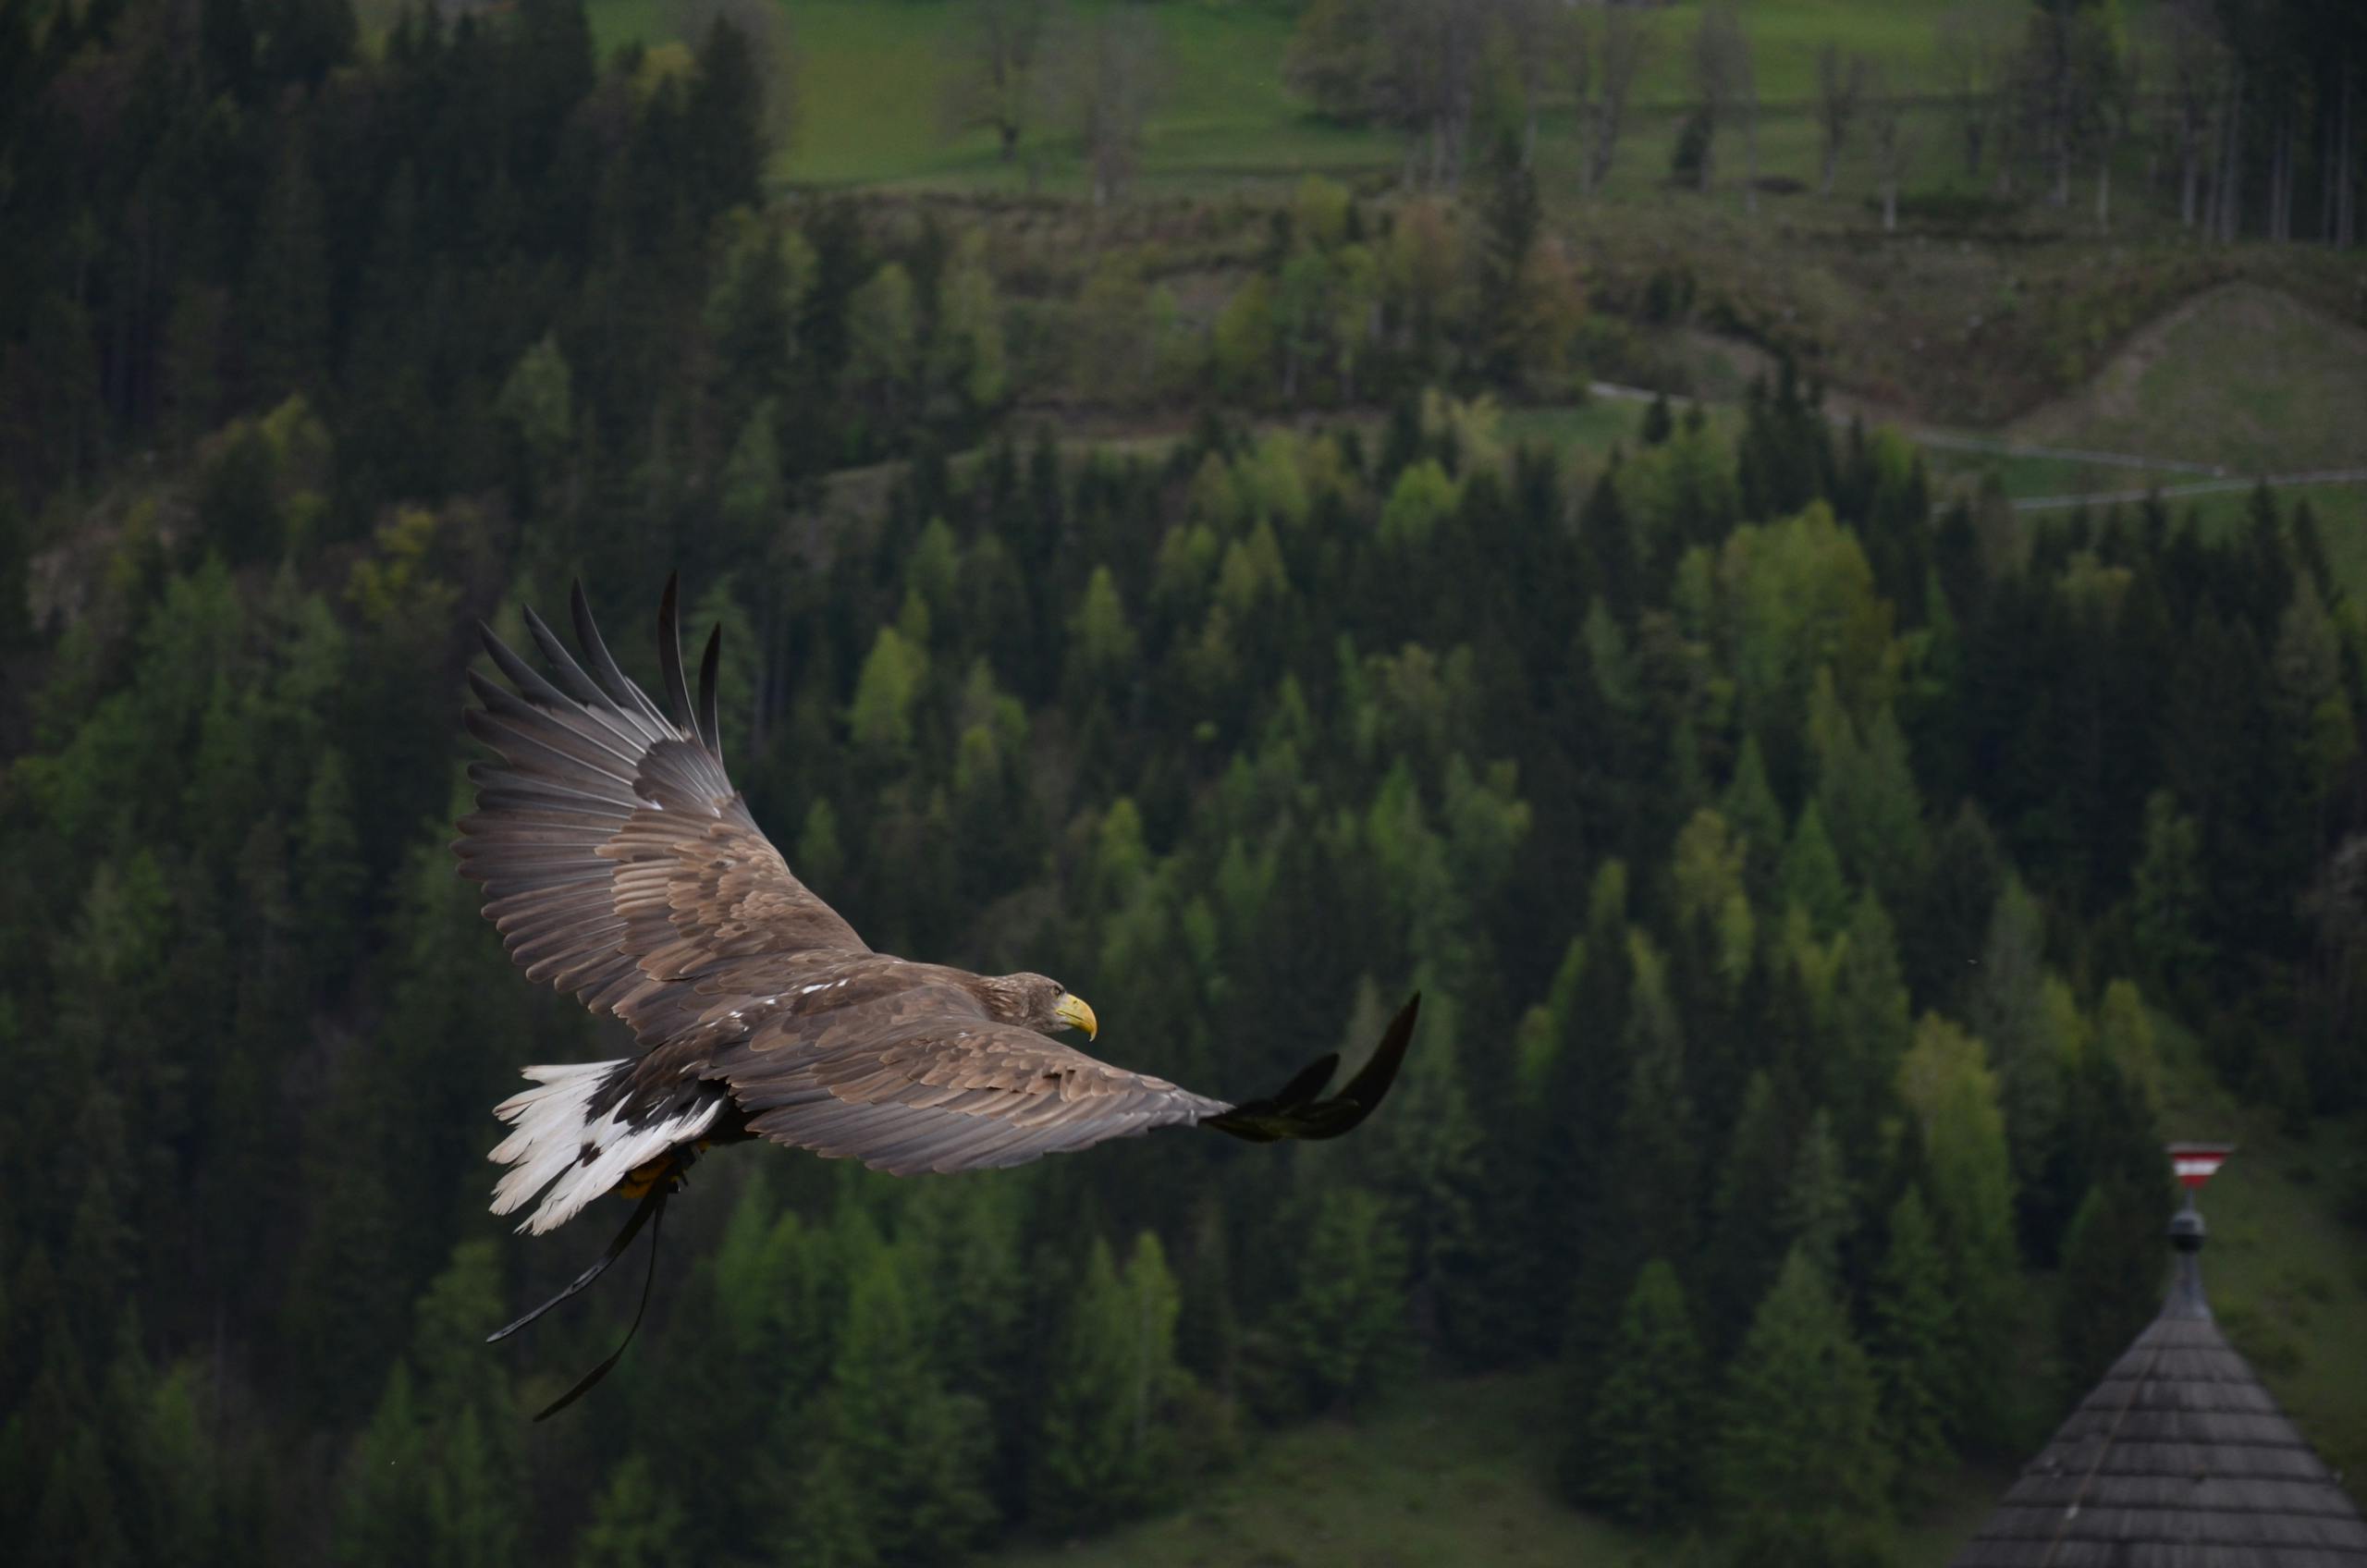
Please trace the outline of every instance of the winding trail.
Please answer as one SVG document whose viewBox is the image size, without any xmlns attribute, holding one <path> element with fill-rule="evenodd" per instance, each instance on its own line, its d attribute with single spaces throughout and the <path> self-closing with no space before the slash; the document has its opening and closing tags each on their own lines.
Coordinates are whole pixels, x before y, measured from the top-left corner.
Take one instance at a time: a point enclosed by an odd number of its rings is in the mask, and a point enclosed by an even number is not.
<svg viewBox="0 0 2367 1568">
<path fill-rule="evenodd" d="M 2079 507 L 2139 503 L 2156 494 L 2165 500 L 2250 490 L 2263 483 L 2273 489 L 2327 484 L 2367 484 L 2367 467 L 2241 477 L 2223 465 L 2126 454 L 2060 447 L 1901 425 L 1900 435 L 1920 446 L 2014 458 L 2051 459 L 2157 472 L 2187 473 L 2206 476 L 2194 482 L 2165 486 L 2012 498 L 2011 509 L 2019 512 L 2067 509 Z M 1588 390 L 1593 396 L 1618 400 L 1650 401 L 1663 395 L 1651 389 L 1607 382 L 1591 382 Z M 1686 396 L 1670 395 L 1672 404 L 1698 401 Z M 1843 416 L 1830 412 L 1828 418 L 1837 421 Z"/>
</svg>

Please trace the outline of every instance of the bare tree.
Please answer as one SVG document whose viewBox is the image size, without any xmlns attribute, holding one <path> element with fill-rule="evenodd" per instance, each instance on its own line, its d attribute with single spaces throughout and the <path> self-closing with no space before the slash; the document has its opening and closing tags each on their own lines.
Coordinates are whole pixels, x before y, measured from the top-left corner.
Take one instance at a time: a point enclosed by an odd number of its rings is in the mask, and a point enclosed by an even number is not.
<svg viewBox="0 0 2367 1568">
<path fill-rule="evenodd" d="M 1522 169 L 1533 168 L 1540 102 L 1556 67 L 1550 41 L 1558 10 L 1569 14 L 1556 0 L 1494 0 L 1490 23 L 1496 34 L 1496 42 L 1509 55 L 1509 68 L 1520 95 L 1523 119 L 1519 162 Z"/>
<path fill-rule="evenodd" d="M 2213 0 L 2178 0 L 2165 8 L 2163 25 L 2167 57 L 2165 87 L 2162 95 L 2164 134 L 2177 163 L 2181 224 L 2190 230 L 2203 216 L 2201 204 L 2205 180 L 2205 157 L 2211 142 L 2215 112 L 2223 95 L 2229 58 L 2219 34 Z"/>
<path fill-rule="evenodd" d="M 1830 195 L 1834 190 L 1840 153 L 1863 101 L 1870 65 L 1864 56 L 1852 54 L 1845 58 L 1836 44 L 1827 43 L 1819 53 L 1818 113 L 1822 138 L 1821 193 Z"/>
<path fill-rule="evenodd" d="M 1715 138 L 1719 128 L 1732 117 L 1748 87 L 1749 63 L 1748 44 L 1732 7 L 1715 3 L 1703 10 L 1692 42 L 1692 61 L 1699 105 L 1707 131 L 1697 173 L 1698 188 L 1706 192 L 1712 184 Z"/>
<path fill-rule="evenodd" d="M 2096 165 L 2096 218 L 2099 229 L 2110 229 L 2113 156 L 2116 149 L 2129 134 L 2132 116 L 2143 92 L 2143 55 L 2133 44 L 2110 80 L 2108 92 L 2090 118 L 2089 144 Z"/>
<path fill-rule="evenodd" d="M 1095 205 L 1104 205 L 1117 199 L 1136 172 L 1147 119 L 1163 84 L 1163 62 L 1155 24 L 1138 11 L 1128 9 L 1106 13 L 1080 34 L 1073 49 L 1070 75 L 1074 119 L 1085 148 Z"/>
<path fill-rule="evenodd" d="M 1453 189 L 1460 182 L 1471 119 L 1480 33 L 1459 0 L 1381 0 L 1378 14 L 1372 92 L 1380 117 L 1409 135 L 1407 181 Z"/>
<path fill-rule="evenodd" d="M 1574 91 L 1585 151 L 1583 190 L 1590 194 L 1600 186 L 1613 166 L 1636 80 L 1651 55 L 1652 32 L 1637 12 L 1625 6 L 1600 6 L 1599 30 L 1588 19 L 1586 7 L 1572 7 L 1565 14 L 1558 49 L 1564 80 Z"/>
<path fill-rule="evenodd" d="M 1995 146 L 2005 129 L 2011 43 L 2006 29 L 2008 13 L 1993 4 L 1968 2 L 1943 14 L 1935 28 L 1935 62 L 1943 92 L 1955 118 L 1967 175 L 1978 175 L 1985 153 L 1998 153 L 2002 191 L 2011 176 L 2002 151 Z"/>
<path fill-rule="evenodd" d="M 1001 162 L 1012 162 L 1023 136 L 1037 122 L 1041 112 L 1042 79 L 1051 35 L 1051 0 L 963 0 L 959 20 L 949 40 L 950 65 L 944 109 L 949 129 L 959 131 L 984 129 L 996 132 Z"/>
<path fill-rule="evenodd" d="M 1584 160 L 1581 168 L 1591 167 L 1591 152 L 1587 146 L 1595 111 L 1594 99 L 1599 61 L 1593 26 L 1587 7 L 1565 6 L 1550 18 L 1541 41 L 1541 51 L 1550 62 L 1553 78 L 1570 93 Z M 1593 179 L 1582 174 L 1585 190 L 1592 190 Z"/>
<path fill-rule="evenodd" d="M 1906 104 L 1878 69 L 1869 71 L 1867 120 L 1870 139 L 1873 149 L 1883 210 L 1883 224 L 1885 233 L 1896 231 L 1898 194 L 1913 149 L 1906 128 Z"/>
<path fill-rule="evenodd" d="M 2246 84 L 2240 60 L 2232 61 L 2222 86 L 2223 109 L 2217 117 L 2219 132 L 2218 170 L 2211 193 L 2212 218 L 2211 232 L 2223 243 L 2232 243 L 2239 235 L 2241 223 L 2242 121 Z"/>
<path fill-rule="evenodd" d="M 2092 9 L 2040 7 L 2031 13 L 2019 65 L 2026 115 L 2046 153 L 2051 171 L 2050 202 L 2056 206 L 2068 205 L 2074 163 L 2101 141 L 2120 85 L 2122 64 L 2108 18 Z"/>
</svg>

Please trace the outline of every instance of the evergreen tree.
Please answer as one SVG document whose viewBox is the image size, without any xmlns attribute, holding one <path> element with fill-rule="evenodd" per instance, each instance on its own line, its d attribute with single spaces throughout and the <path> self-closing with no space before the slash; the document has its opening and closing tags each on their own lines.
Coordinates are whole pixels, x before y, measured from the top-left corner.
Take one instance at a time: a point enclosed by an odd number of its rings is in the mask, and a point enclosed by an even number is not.
<svg viewBox="0 0 2367 1568">
<path fill-rule="evenodd" d="M 2162 1210 L 2157 1193 L 2109 1179 L 2091 1186 L 2074 1214 L 2065 1240 L 2059 1278 L 2056 1317 L 2064 1387 L 2073 1398 L 2091 1388 L 2159 1309 L 2163 1271 Z"/>
<path fill-rule="evenodd" d="M 918 1334 L 902 1259 L 892 1246 L 873 1245 L 867 1257 L 852 1258 L 844 1329 L 830 1385 L 828 1444 L 844 1466 L 851 1493 L 861 1500 L 862 1535 L 883 1562 L 930 1563 L 955 1561 L 993 1522 L 994 1511 L 983 1486 L 987 1450 L 983 1413 L 973 1399 L 947 1392 Z"/>
<path fill-rule="evenodd" d="M 1818 1268 L 1836 1287 L 1840 1281 L 1843 1252 L 1855 1225 L 1854 1207 L 1839 1146 L 1834 1137 L 1832 1117 L 1819 1107 L 1804 1133 L 1783 1196 L 1781 1218 L 1783 1231 L 1797 1254 Z"/>
<path fill-rule="evenodd" d="M 1048 1402 L 1036 1459 L 1032 1517 L 1054 1530 L 1099 1528 L 1154 1501 L 1173 1470 L 1164 1413 L 1183 1376 L 1174 1362 L 1174 1329 L 1181 1299 L 1154 1234 L 1140 1234 L 1122 1277 L 1115 1267 L 1106 1242 L 1096 1240 L 1080 1288 L 1071 1300 L 1070 1316 Z"/>
<path fill-rule="evenodd" d="M 685 1568 L 692 1560 L 683 1547 L 687 1518 L 681 1500 L 657 1480 L 647 1454 L 633 1452 L 613 1466 L 578 1544 L 574 1560 L 577 1568 Z"/>
<path fill-rule="evenodd" d="M 1788 902 L 1808 915 L 1815 930 L 1824 935 L 1840 929 L 1849 908 L 1849 892 L 1840 862 L 1817 803 L 1812 800 L 1804 806 L 1782 862 L 1779 876 L 1780 890 Z"/>
<path fill-rule="evenodd" d="M 1282 1305 L 1278 1321 L 1289 1366 L 1317 1409 L 1336 1408 L 1370 1396 L 1395 1367 L 1404 1346 L 1405 1249 L 1378 1197 L 1354 1186 L 1335 1185 L 1322 1191 L 1306 1233 L 1294 1297 Z"/>
<path fill-rule="evenodd" d="M 1887 1248 L 1875 1275 L 1870 1300 L 1871 1329 L 1869 1347 L 1881 1395 L 1881 1431 L 1883 1442 L 1897 1460 L 1896 1485 L 1901 1507 L 1915 1508 L 1928 1502 L 1929 1481 L 1950 1462 L 1951 1397 L 1958 1384 L 1954 1349 L 1957 1334 L 1945 1260 L 1919 1189 L 1910 1185 L 1889 1212 Z"/>
<path fill-rule="evenodd" d="M 1582 1428 L 1564 1451 L 1564 1490 L 1575 1500 L 1598 1504 L 1647 1527 L 1669 1524 L 1693 1497 L 1702 1383 L 1702 1359 L 1674 1269 L 1657 1256 L 1642 1268 L 1623 1309 L 1609 1374 L 1593 1390 L 1574 1390 L 1573 1406 L 1584 1413 Z"/>
<path fill-rule="evenodd" d="M 2000 1364 L 2017 1327 L 2012 1170 L 1995 1074 L 1984 1064 L 1981 1043 L 1938 1015 L 1927 1014 L 1917 1023 L 1916 1039 L 1900 1066 L 1899 1096 L 1913 1119 L 1919 1145 L 1921 1181 L 1946 1268 L 1947 1293 L 1956 1316 L 1947 1403 L 1959 1414 L 1958 1433 L 1978 1447 L 2003 1441 L 2003 1392 L 1990 1370 Z"/>
<path fill-rule="evenodd" d="M 1713 1350 L 1729 1352 L 1738 1342 L 1788 1248 L 1775 1200 L 1797 1164 L 1793 1110 L 1779 1101 L 1768 1073 L 1760 1069 L 1748 1080 L 1737 1116 L 1724 1142 L 1725 1157 L 1715 1194 L 1712 1228 L 1702 1265 L 1708 1341 Z"/>
<path fill-rule="evenodd" d="M 1805 1255 L 1797 1250 L 1786 1258 L 1732 1366 L 1709 1464 L 1718 1501 L 1746 1562 L 1777 1568 L 1881 1562 L 1888 1561 L 1888 1490 L 1895 1457 L 1882 1439 L 1875 1379 L 1829 1284 Z"/>
<path fill-rule="evenodd" d="M 292 392 L 317 386 L 328 368 L 331 276 L 322 195 L 300 130 L 287 134 L 270 186 L 264 197 L 260 228 L 249 261 L 241 305 L 248 387 L 252 401 L 268 404 Z"/>
</svg>

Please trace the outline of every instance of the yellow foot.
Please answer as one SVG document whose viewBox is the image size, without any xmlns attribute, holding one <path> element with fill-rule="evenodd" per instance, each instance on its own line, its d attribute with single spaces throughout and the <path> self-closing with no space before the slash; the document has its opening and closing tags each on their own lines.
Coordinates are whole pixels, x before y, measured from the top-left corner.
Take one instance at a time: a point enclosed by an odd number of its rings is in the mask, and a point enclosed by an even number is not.
<svg viewBox="0 0 2367 1568">
<path fill-rule="evenodd" d="M 645 1195 L 652 1187 L 670 1174 L 674 1165 L 673 1157 L 669 1154 L 633 1170 L 612 1190 L 616 1194 L 630 1199 L 638 1199 Z"/>
</svg>

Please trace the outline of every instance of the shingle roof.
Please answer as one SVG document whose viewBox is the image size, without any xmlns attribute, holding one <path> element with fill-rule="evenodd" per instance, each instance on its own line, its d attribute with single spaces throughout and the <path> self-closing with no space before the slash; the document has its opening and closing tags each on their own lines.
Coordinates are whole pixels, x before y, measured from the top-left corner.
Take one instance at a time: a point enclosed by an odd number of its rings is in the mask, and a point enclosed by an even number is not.
<svg viewBox="0 0 2367 1568">
<path fill-rule="evenodd" d="M 2367 1568 L 2367 1521 L 2214 1324 L 2202 1294 L 2195 1254 L 2202 1227 L 2189 1209 L 2173 1230 L 2181 1249 L 2165 1306 L 2022 1473 L 1981 1530 L 1955 1559 L 1955 1568 Z"/>
</svg>

